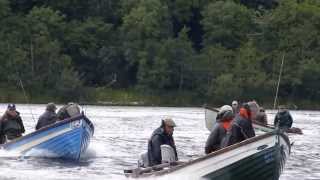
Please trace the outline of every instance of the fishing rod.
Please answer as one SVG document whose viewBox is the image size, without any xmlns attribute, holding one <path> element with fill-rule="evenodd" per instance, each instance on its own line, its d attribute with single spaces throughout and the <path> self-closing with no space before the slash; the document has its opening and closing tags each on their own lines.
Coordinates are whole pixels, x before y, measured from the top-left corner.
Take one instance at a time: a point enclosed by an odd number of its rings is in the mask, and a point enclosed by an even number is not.
<svg viewBox="0 0 320 180">
<path fill-rule="evenodd" d="M 21 78 L 19 76 L 19 83 L 24 95 L 25 100 L 27 104 L 29 110 L 31 114 L 33 120 L 35 123 L 35 119 L 33 113 L 32 108 L 30 108 L 29 104 L 30 106 L 29 100 L 23 85 Z"/>
<path fill-rule="evenodd" d="M 278 94 L 280 83 L 283 70 L 284 61 L 285 57 L 285 53 L 283 53 L 281 65 L 279 75 L 277 84 L 276 89 L 276 93 L 274 101 L 273 109 L 276 109 L 277 102 L 278 98 Z"/>
</svg>

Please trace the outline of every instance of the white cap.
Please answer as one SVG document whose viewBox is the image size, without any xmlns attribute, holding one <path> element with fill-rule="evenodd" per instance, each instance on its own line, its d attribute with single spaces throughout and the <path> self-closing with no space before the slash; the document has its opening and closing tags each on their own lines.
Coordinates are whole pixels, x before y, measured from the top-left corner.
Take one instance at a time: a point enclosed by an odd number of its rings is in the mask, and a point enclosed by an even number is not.
<svg viewBox="0 0 320 180">
<path fill-rule="evenodd" d="M 232 107 L 229 105 L 225 105 L 221 107 L 219 111 L 219 114 L 223 113 L 227 111 L 233 111 Z"/>
</svg>

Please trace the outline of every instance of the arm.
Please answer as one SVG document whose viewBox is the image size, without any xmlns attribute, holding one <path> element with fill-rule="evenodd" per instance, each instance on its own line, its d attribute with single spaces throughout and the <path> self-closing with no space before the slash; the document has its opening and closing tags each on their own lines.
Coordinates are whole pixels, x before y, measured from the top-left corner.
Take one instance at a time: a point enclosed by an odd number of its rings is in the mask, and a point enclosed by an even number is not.
<svg viewBox="0 0 320 180">
<path fill-rule="evenodd" d="M 161 164 L 162 158 L 161 154 L 161 150 L 160 146 L 162 145 L 161 137 L 158 135 L 154 135 L 156 136 L 153 136 L 151 141 L 152 153 L 153 158 L 154 162 L 152 163 Z"/>
<path fill-rule="evenodd" d="M 21 128 L 21 133 L 25 133 L 25 128 L 23 124 L 23 122 L 20 116 L 17 118 L 17 120 Z"/>
<path fill-rule="evenodd" d="M 274 125 L 275 127 L 278 126 L 279 120 L 279 114 L 277 113 L 274 120 Z"/>
<path fill-rule="evenodd" d="M 291 128 L 293 123 L 293 119 L 291 115 L 289 113 L 288 116 L 289 114 L 288 120 L 289 118 L 288 123 L 288 128 Z"/>
<path fill-rule="evenodd" d="M 247 134 L 248 138 L 255 137 L 255 133 L 254 129 L 252 125 L 252 123 L 250 123 L 249 128 L 247 133 L 249 134 Z"/>
<path fill-rule="evenodd" d="M 37 130 L 41 128 L 42 127 L 41 123 L 42 125 L 41 121 L 42 123 L 42 116 L 40 116 L 36 125 L 35 130 Z"/>
<path fill-rule="evenodd" d="M 220 146 L 217 147 L 218 141 L 217 142 L 218 136 L 218 124 L 216 124 L 213 129 L 209 136 L 208 137 L 208 138 L 205 145 L 205 153 L 208 154 L 218 149 Z"/>
</svg>

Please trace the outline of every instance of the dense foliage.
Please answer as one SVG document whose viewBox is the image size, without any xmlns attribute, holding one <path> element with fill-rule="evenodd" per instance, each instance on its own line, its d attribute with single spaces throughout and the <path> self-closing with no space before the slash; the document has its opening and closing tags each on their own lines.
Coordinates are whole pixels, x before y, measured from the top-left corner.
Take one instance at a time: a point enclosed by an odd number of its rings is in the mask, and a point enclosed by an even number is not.
<svg viewBox="0 0 320 180">
<path fill-rule="evenodd" d="M 320 23 L 320 3 L 316 0 L 117 0 L 49 0 L 45 1 L 35 0 L 0 0 L 0 87 L 9 91 L 14 88 L 20 89 L 22 84 L 31 97 L 41 94 L 58 98 L 62 101 L 93 97 L 87 89 L 93 88 L 132 89 L 142 93 L 163 96 L 169 93 L 185 94 L 189 92 L 196 102 L 227 102 L 233 99 L 253 99 L 271 101 L 274 96 L 282 58 L 284 58 L 284 66 L 279 95 L 283 100 L 300 99 L 315 101 L 320 100 Z"/>
</svg>

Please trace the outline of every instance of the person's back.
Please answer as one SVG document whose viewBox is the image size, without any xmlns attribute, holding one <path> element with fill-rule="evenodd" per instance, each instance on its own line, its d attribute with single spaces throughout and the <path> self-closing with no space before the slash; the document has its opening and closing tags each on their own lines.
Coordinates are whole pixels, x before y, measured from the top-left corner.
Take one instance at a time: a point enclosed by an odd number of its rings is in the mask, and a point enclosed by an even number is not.
<svg viewBox="0 0 320 180">
<path fill-rule="evenodd" d="M 55 114 L 56 107 L 54 103 L 48 103 L 48 105 L 46 107 L 46 111 L 40 116 L 35 128 L 37 130 L 41 128 L 52 124 L 56 122 L 58 118 L 56 112 Z"/>
<path fill-rule="evenodd" d="M 64 119 L 72 117 L 76 115 L 80 114 L 80 109 L 78 105 L 78 104 L 70 102 L 68 104 L 59 109 L 59 110 L 57 114 L 59 120 L 64 120 Z"/>
<path fill-rule="evenodd" d="M 266 114 L 264 109 L 262 108 L 260 108 L 260 109 L 256 116 L 256 121 L 264 125 L 267 125 L 268 123 L 267 118 L 267 114 Z"/>
<path fill-rule="evenodd" d="M 226 136 L 226 134 L 229 129 L 231 125 L 231 122 L 234 117 L 234 115 L 232 107 L 228 105 L 226 105 L 221 107 L 219 112 L 216 118 L 217 123 L 216 123 L 207 139 L 205 146 L 205 153 L 208 154 L 212 152 L 216 151 L 222 148 L 222 143 L 224 139 Z"/>
<path fill-rule="evenodd" d="M 244 140 L 255 136 L 255 132 L 253 128 L 251 119 L 250 108 L 246 103 L 242 108 L 241 107 L 239 113 L 235 118 L 233 122 L 232 122 L 230 131 L 228 133 L 226 142 L 224 145 L 224 146 L 228 146 L 242 141 Z"/>
<path fill-rule="evenodd" d="M 174 122 L 170 119 L 166 119 L 162 121 L 162 125 L 153 132 L 149 141 L 148 142 L 148 152 L 149 166 L 152 166 L 163 163 L 162 162 L 161 151 L 161 145 L 166 144 L 170 146 L 174 149 L 176 157 L 178 159 L 177 154 L 174 140 L 172 135 L 173 131 L 173 127 L 175 126 Z M 168 131 L 167 128 L 172 128 L 172 132 Z"/>
<path fill-rule="evenodd" d="M 2 129 L 3 133 L 6 137 L 8 140 L 12 140 L 18 137 L 20 137 L 23 135 L 21 134 L 25 132 L 25 129 L 19 112 L 17 112 L 14 104 L 9 104 L 7 110 L 1 119 L 2 123 Z"/>
<path fill-rule="evenodd" d="M 289 111 L 284 108 L 285 107 L 280 107 L 279 110 L 280 111 L 276 114 L 274 122 L 274 126 L 277 127 L 284 129 L 287 129 L 292 127 L 293 120 L 291 115 L 290 115 Z"/>
</svg>

